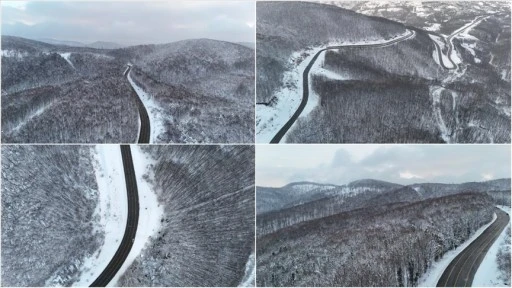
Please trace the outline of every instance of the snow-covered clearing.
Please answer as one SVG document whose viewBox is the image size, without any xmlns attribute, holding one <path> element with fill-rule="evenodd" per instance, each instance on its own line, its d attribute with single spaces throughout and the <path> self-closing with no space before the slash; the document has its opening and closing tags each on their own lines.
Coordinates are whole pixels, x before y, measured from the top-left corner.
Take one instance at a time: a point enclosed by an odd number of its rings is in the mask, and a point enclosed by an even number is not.
<svg viewBox="0 0 512 288">
<path fill-rule="evenodd" d="M 424 275 L 422 275 L 418 281 L 418 287 L 436 287 L 439 280 L 443 273 L 449 265 L 455 258 L 459 254 L 477 238 L 497 219 L 497 215 L 494 212 L 493 219 L 488 224 L 484 225 L 477 230 L 470 238 L 454 250 L 449 251 L 443 255 L 441 259 L 433 263 L 431 267 L 427 271 Z"/>
<path fill-rule="evenodd" d="M 507 237 L 508 228 L 510 225 L 510 220 L 508 225 L 502 232 L 490 248 L 479 267 L 475 274 L 472 286 L 481 287 L 503 287 L 507 286 L 501 278 L 501 272 L 498 267 L 497 259 L 498 253 L 501 247 L 505 247 L 508 245 L 510 248 L 510 238 L 511 237 Z M 503 211 L 510 215 L 510 207 L 502 206 L 497 206 Z"/>
<path fill-rule="evenodd" d="M 73 64 L 70 59 L 71 53 L 58 53 L 61 57 L 67 61 L 72 67 L 74 69 L 76 69 L 74 65 Z"/>
<path fill-rule="evenodd" d="M 429 31 L 439 31 L 439 30 L 441 26 L 442 25 L 438 23 L 434 23 L 428 26 L 424 27 L 424 30 Z"/>
<path fill-rule="evenodd" d="M 127 194 L 124 173 L 123 163 L 119 146 L 115 145 L 97 145 L 92 152 L 93 161 L 98 189 L 98 204 L 94 212 L 95 228 L 95 232 L 104 233 L 104 240 L 102 246 L 92 255 L 85 259 L 80 268 L 81 274 L 80 280 L 74 283 L 73 286 L 89 286 L 101 273 L 112 259 L 120 244 L 124 235 L 128 214 Z"/>
<path fill-rule="evenodd" d="M 273 97 L 277 101 L 273 106 L 261 105 L 256 105 L 256 127 L 257 143 L 269 143 L 282 126 L 290 119 L 299 106 L 303 95 L 302 91 L 303 83 L 303 72 L 316 54 L 328 47 L 335 46 L 347 46 L 368 45 L 385 44 L 400 38 L 408 39 L 415 36 L 415 31 L 407 30 L 402 34 L 400 34 L 390 39 L 374 39 L 355 42 L 346 42 L 340 39 L 334 39 L 320 46 L 308 48 L 304 50 L 292 53 L 288 61 L 289 66 L 293 68 L 289 71 L 285 72 L 283 76 L 283 87 L 274 93 Z M 312 111 L 317 104 L 319 99 L 317 95 L 310 93 L 307 105 L 299 117 L 303 117 Z M 344 77 L 332 72 L 327 75 L 334 75 L 335 79 Z M 281 141 L 285 142 L 286 134 Z M 307 85 L 309 86 L 311 92 L 311 85 Z"/>
<path fill-rule="evenodd" d="M 134 261 L 143 251 L 146 245 L 151 239 L 151 238 L 156 236 L 160 228 L 160 221 L 163 216 L 163 208 L 159 203 L 156 195 L 153 191 L 151 184 L 144 177 L 146 174 L 150 179 L 154 176 L 150 167 L 155 162 L 150 158 L 149 154 L 144 153 L 137 145 L 130 145 L 135 172 L 137 180 L 138 195 L 139 201 L 139 217 L 137 231 L 133 245 L 127 258 L 116 275 L 109 284 L 108 286 L 115 286 L 120 277 Z"/>
<path fill-rule="evenodd" d="M 441 109 L 440 104 L 441 94 L 446 88 L 435 86 L 430 86 L 429 88 L 430 92 L 429 92 L 432 98 L 433 102 L 433 109 L 434 115 L 440 131 L 442 139 L 447 143 L 452 143 L 452 136 L 444 120 Z M 456 99 L 453 99 L 453 110 L 456 111 L 455 103 Z"/>
<path fill-rule="evenodd" d="M 150 120 L 150 143 L 157 143 L 159 135 L 165 133 L 164 118 L 164 112 L 155 100 L 146 92 L 133 81 L 131 77 L 131 70 L 128 75 L 128 79 L 130 83 L 136 92 L 143 103 L 148 113 Z M 140 118 L 139 121 L 140 124 Z"/>
<path fill-rule="evenodd" d="M 28 54 L 27 52 L 22 52 L 15 50 L 0 50 L 0 56 L 3 57 L 14 57 L 20 59 L 29 55 Z"/>
<path fill-rule="evenodd" d="M 243 278 L 241 282 L 238 286 L 239 287 L 253 287 L 254 285 L 256 273 L 255 268 L 255 254 L 251 253 L 246 264 L 245 269 L 245 273 Z"/>
<path fill-rule="evenodd" d="M 462 43 L 461 46 L 469 52 L 471 53 L 471 54 L 474 58 L 475 63 L 481 63 L 481 61 L 480 59 L 476 57 L 476 53 L 474 49 L 476 48 L 476 43 L 470 43 L 472 44 L 466 43 Z"/>
</svg>

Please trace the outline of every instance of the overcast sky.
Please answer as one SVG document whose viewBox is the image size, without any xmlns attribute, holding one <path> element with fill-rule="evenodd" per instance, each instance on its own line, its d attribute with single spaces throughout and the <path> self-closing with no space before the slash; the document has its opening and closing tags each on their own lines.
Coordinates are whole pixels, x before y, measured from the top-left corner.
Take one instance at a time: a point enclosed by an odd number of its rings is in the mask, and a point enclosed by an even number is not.
<svg viewBox="0 0 512 288">
<path fill-rule="evenodd" d="M 11 35 L 35 39 L 48 38 L 89 43 L 97 41 L 106 41 L 127 44 L 167 43 L 185 39 L 198 38 L 206 38 L 236 42 L 255 42 L 255 4 L 251 1 L 173 1 L 164 2 L 152 1 L 141 2 L 125 1 L 108 2 L 46 1 L 1 1 L 2 11 L 2 35 Z"/>
<path fill-rule="evenodd" d="M 511 173 L 510 154 L 510 145 L 342 145 L 257 145 L 256 150 L 256 182 L 257 186 L 280 187 L 294 181 L 309 181 L 334 184 L 346 184 L 355 180 L 369 178 L 387 181 L 400 184 L 408 184 L 428 182 L 449 183 L 459 183 L 473 181 L 481 181 L 502 178 L 509 178 Z"/>
</svg>

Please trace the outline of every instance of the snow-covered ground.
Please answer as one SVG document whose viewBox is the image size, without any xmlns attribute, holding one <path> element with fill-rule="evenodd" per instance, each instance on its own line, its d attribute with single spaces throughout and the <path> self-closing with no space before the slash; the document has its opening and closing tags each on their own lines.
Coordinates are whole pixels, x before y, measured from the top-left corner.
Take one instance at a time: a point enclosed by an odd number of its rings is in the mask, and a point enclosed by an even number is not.
<svg viewBox="0 0 512 288">
<path fill-rule="evenodd" d="M 442 52 L 445 46 L 445 43 L 442 38 L 436 35 L 428 34 L 430 38 L 438 44 L 441 50 L 441 55 L 443 63 L 447 68 L 452 69 L 450 68 L 455 68 L 450 60 L 446 54 Z M 437 50 L 437 46 L 435 46 L 434 54 L 433 59 L 434 57 L 435 62 L 441 66 L 440 60 L 439 59 Z"/>
<path fill-rule="evenodd" d="M 509 232 L 507 227 L 510 227 L 510 220 L 508 225 L 503 231 L 493 244 L 482 261 L 476 273 L 473 281 L 472 286 L 477 287 L 503 287 L 507 286 L 501 278 L 501 273 L 498 267 L 497 258 L 498 253 L 501 247 L 508 245 L 510 248 L 510 238 L 505 235 Z M 502 210 L 510 215 L 510 207 L 502 206 L 497 206 Z M 506 241 L 508 237 L 508 241 Z"/>
<path fill-rule="evenodd" d="M 15 50 L 0 50 L 0 56 L 5 57 L 14 57 L 20 59 L 29 55 L 28 54 L 27 52 L 22 52 Z"/>
<path fill-rule="evenodd" d="M 137 145 L 131 145 L 131 151 L 137 182 L 139 202 L 140 207 L 138 225 L 135 240 L 127 258 L 118 272 L 109 284 L 108 286 L 115 286 L 120 277 L 134 261 L 143 251 L 146 245 L 152 237 L 155 237 L 160 228 L 160 221 L 163 216 L 163 207 L 158 203 L 157 195 L 153 192 L 151 184 L 142 176 L 147 175 L 149 180 L 154 175 L 149 167 L 155 162 L 150 158 L 149 154 L 144 153 Z"/>
<path fill-rule="evenodd" d="M 151 95 L 147 93 L 132 80 L 130 71 L 128 75 L 128 79 L 130 83 L 136 92 L 143 103 L 148 113 L 150 120 L 150 143 L 156 143 L 158 140 L 158 135 L 162 134 L 166 132 L 164 124 L 164 116 L 165 114 L 160 106 L 156 102 Z"/>
<path fill-rule="evenodd" d="M 308 48 L 304 50 L 292 53 L 288 61 L 288 65 L 293 68 L 289 71 L 285 72 L 283 78 L 283 87 L 272 95 L 278 100 L 273 106 L 261 105 L 256 105 L 256 143 L 269 143 L 282 126 L 290 119 L 299 106 L 302 99 L 303 72 L 307 66 L 318 52 L 330 46 L 344 46 L 367 45 L 384 44 L 392 41 L 398 38 L 409 36 L 409 38 L 415 36 L 415 31 L 407 30 L 402 34 L 400 34 L 390 39 L 375 39 L 356 42 L 345 42 L 340 39 L 334 39 L 320 46 Z M 311 112 L 318 102 L 319 96 L 310 94 L 305 110 L 305 115 Z M 285 142 L 286 136 L 285 134 L 282 141 Z M 336 74 L 331 72 L 329 75 Z M 343 77 L 340 75 L 334 77 Z M 309 85 L 310 90 L 312 85 Z M 309 104 L 310 100 L 313 103 Z"/>
<path fill-rule="evenodd" d="M 72 67 L 74 69 L 76 69 L 74 65 L 73 64 L 70 59 L 71 53 L 58 53 L 61 57 L 67 61 Z"/>
<path fill-rule="evenodd" d="M 441 24 L 437 23 L 433 23 L 428 26 L 426 26 L 425 25 L 424 30 L 431 31 L 439 31 L 439 30 L 441 26 Z"/>
<path fill-rule="evenodd" d="M 433 100 L 433 110 L 436 121 L 440 130 L 442 139 L 447 143 L 451 143 L 453 139 L 457 137 L 455 131 L 451 132 L 449 130 L 445 123 L 441 109 L 441 105 L 440 102 L 441 98 L 441 94 L 445 89 L 444 87 L 436 86 L 430 86 L 429 88 L 430 92 L 429 92 Z M 457 104 L 457 94 L 450 91 L 452 99 L 452 111 L 457 111 L 456 102 Z M 459 119 L 456 116 L 455 119 Z"/>
<path fill-rule="evenodd" d="M 256 273 L 255 268 L 255 255 L 253 252 L 249 257 L 245 267 L 245 273 L 243 278 L 241 282 L 238 287 L 252 287 L 254 286 Z"/>
<path fill-rule="evenodd" d="M 448 266 L 455 258 L 459 254 L 477 238 L 497 219 L 497 215 L 494 213 L 492 221 L 485 225 L 481 227 L 465 242 L 455 249 L 445 253 L 441 259 L 433 263 L 426 273 L 419 279 L 417 287 L 436 287 L 437 284 L 441 276 Z"/>
<path fill-rule="evenodd" d="M 98 189 L 98 204 L 93 215 L 95 232 L 104 233 L 104 241 L 102 245 L 94 254 L 85 259 L 80 268 L 81 274 L 80 280 L 74 283 L 73 286 L 89 286 L 101 273 L 112 259 L 120 244 L 124 235 L 128 214 L 127 194 L 124 173 L 123 163 L 119 146 L 115 145 L 97 145 L 92 152 L 94 161 L 93 161 Z"/>
</svg>

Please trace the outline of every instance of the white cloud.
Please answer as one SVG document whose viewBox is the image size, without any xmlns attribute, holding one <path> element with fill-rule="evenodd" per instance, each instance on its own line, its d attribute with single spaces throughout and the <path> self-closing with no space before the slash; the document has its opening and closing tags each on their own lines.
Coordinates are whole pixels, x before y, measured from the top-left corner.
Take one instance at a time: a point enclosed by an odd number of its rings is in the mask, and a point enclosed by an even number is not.
<svg viewBox="0 0 512 288">
<path fill-rule="evenodd" d="M 96 41 L 104 41 L 117 42 L 121 44 L 150 44 L 167 43 L 186 39 L 201 38 L 207 38 L 235 42 L 253 42 L 255 33 L 255 6 L 251 1 L 168 1 L 162 2 L 140 1 L 89 1 L 85 2 L 63 1 L 32 1 L 28 2 L 12 1 L 2 1 L 2 34 L 24 37 L 32 39 L 50 38 L 88 43 Z"/>
<path fill-rule="evenodd" d="M 422 182 L 457 183 L 504 178 L 509 178 L 511 173 L 510 160 L 510 145 L 347 145 L 265 145 L 256 147 L 256 161 L 257 185 L 266 186 L 281 186 L 294 181 L 311 181 L 323 183 L 346 184 L 357 179 L 372 178 L 402 184 L 410 184 Z"/>
<path fill-rule="evenodd" d="M 409 179 L 422 179 L 425 178 L 419 175 L 414 174 L 409 171 L 405 171 L 403 172 L 399 172 L 399 176 L 400 178 Z"/>
</svg>

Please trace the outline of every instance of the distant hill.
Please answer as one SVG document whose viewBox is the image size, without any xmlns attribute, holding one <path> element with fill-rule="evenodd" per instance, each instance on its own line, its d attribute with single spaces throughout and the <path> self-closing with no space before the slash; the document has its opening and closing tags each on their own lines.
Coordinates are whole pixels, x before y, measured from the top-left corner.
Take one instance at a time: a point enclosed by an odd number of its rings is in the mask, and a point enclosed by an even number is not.
<svg viewBox="0 0 512 288">
<path fill-rule="evenodd" d="M 62 45 L 76 47 L 86 47 L 87 45 L 81 42 L 76 41 L 72 41 L 60 40 L 49 38 L 38 38 L 40 39 L 35 39 L 35 40 L 50 44 L 58 45 Z"/>
<path fill-rule="evenodd" d="M 351 182 L 347 185 L 328 185 L 309 182 L 295 182 L 279 188 L 257 187 L 257 210 L 258 234 L 267 234 L 291 225 L 301 222 L 316 219 L 343 212 L 384 205 L 393 205 L 403 203 L 409 203 L 464 193 L 478 193 L 490 195 L 497 204 L 510 203 L 510 179 L 503 179 L 481 182 L 470 182 L 459 184 L 450 184 L 430 183 L 414 184 L 405 186 L 383 181 L 371 179 L 364 179 Z"/>
<path fill-rule="evenodd" d="M 126 47 L 125 45 L 117 44 L 119 43 L 101 41 L 97 41 L 86 45 L 88 47 L 102 49 L 116 49 L 124 47 Z"/>
<path fill-rule="evenodd" d="M 41 38 L 35 40 L 43 42 L 45 43 L 57 45 L 61 45 L 73 47 L 87 47 L 101 49 L 116 49 L 121 48 L 127 46 L 112 42 L 98 41 L 91 43 L 87 44 L 82 42 L 74 41 L 59 40 L 50 38 Z"/>
</svg>

